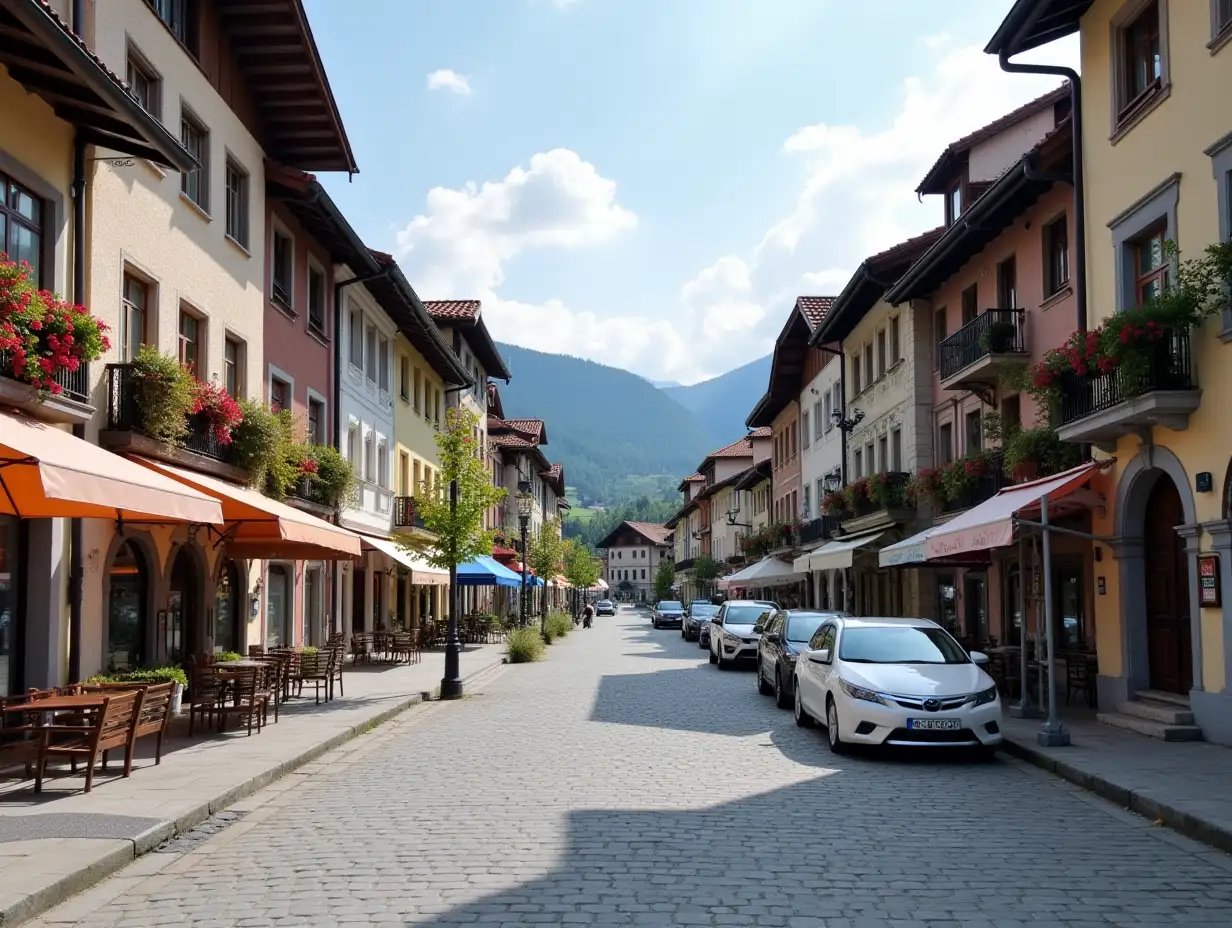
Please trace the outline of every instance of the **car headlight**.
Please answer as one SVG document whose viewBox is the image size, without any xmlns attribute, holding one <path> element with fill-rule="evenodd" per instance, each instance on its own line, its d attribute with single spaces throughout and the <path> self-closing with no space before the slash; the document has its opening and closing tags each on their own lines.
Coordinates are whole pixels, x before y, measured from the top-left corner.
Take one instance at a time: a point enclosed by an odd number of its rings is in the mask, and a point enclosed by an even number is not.
<svg viewBox="0 0 1232 928">
<path fill-rule="evenodd" d="M 998 693 L 995 686 L 974 695 L 974 706 L 989 704 L 997 700 Z"/>
<path fill-rule="evenodd" d="M 853 699 L 870 702 L 883 705 L 887 705 L 886 701 L 881 695 L 874 691 L 862 687 L 856 686 L 845 680 L 840 679 L 839 683 L 844 692 Z"/>
<path fill-rule="evenodd" d="M 725 639 L 730 642 L 738 644 L 742 643 L 742 639 L 737 635 L 725 630 L 723 634 Z"/>
</svg>

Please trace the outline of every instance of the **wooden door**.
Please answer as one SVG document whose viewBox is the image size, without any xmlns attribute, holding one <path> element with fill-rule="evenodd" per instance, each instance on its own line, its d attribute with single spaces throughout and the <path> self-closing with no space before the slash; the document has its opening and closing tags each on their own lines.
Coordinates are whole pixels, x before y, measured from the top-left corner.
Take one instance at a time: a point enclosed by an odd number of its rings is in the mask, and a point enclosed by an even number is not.
<svg viewBox="0 0 1232 928">
<path fill-rule="evenodd" d="M 1148 500 L 1144 526 L 1148 655 L 1150 688 L 1187 695 L 1193 683 L 1188 573 L 1183 540 L 1174 529 L 1183 522 L 1183 512 L 1179 493 L 1170 478 L 1161 475 Z"/>
</svg>

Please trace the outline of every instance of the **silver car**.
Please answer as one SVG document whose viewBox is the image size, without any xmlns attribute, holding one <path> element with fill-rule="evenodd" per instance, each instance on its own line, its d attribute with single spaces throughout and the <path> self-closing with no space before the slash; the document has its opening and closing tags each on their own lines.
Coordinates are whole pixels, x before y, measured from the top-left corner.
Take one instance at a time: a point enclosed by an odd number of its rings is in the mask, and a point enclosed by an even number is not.
<svg viewBox="0 0 1232 928">
<path fill-rule="evenodd" d="M 712 618 L 709 639 L 709 661 L 722 669 L 726 669 L 738 661 L 751 661 L 756 659 L 759 635 L 755 629 L 774 608 L 773 604 L 759 601 L 729 600 L 723 604 L 718 613 Z"/>
</svg>

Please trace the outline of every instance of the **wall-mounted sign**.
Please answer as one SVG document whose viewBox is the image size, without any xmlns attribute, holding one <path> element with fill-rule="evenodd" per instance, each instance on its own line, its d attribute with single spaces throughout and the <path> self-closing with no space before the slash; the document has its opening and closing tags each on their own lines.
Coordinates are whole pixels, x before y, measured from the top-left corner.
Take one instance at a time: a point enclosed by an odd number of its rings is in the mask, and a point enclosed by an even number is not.
<svg viewBox="0 0 1232 928">
<path fill-rule="evenodd" d="M 1213 492 L 1213 476 L 1211 472 L 1200 472 L 1196 474 L 1195 483 L 1197 492 Z"/>
<path fill-rule="evenodd" d="M 1106 595 L 1106 581 L 1105 577 L 1101 576 L 1097 578 L 1097 586 L 1099 595 Z"/>
<path fill-rule="evenodd" d="M 1221 591 L 1219 571 L 1219 559 L 1217 554 L 1205 554 L 1198 557 L 1199 602 L 1201 606 L 1210 606 L 1217 607 L 1221 605 Z"/>
</svg>

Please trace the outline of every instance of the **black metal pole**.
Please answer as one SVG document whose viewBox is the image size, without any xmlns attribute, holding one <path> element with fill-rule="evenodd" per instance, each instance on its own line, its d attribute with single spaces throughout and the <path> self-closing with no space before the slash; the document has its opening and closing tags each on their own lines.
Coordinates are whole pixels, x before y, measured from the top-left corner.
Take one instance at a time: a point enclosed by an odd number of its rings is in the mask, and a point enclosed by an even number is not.
<svg viewBox="0 0 1232 928">
<path fill-rule="evenodd" d="M 520 625 L 524 627 L 528 624 L 527 605 L 527 582 L 528 578 L 527 567 L 527 519 L 524 515 L 519 518 L 520 526 L 521 552 L 521 578 L 519 612 Z"/>
<path fill-rule="evenodd" d="M 460 676 L 460 643 L 457 633 L 457 568 L 456 555 L 451 558 L 449 585 L 449 613 L 448 632 L 445 649 L 445 671 L 440 686 L 441 699 L 457 699 L 463 695 L 463 682 Z M 458 487 L 456 480 L 451 480 L 449 489 L 451 516 L 456 512 Z"/>
</svg>

